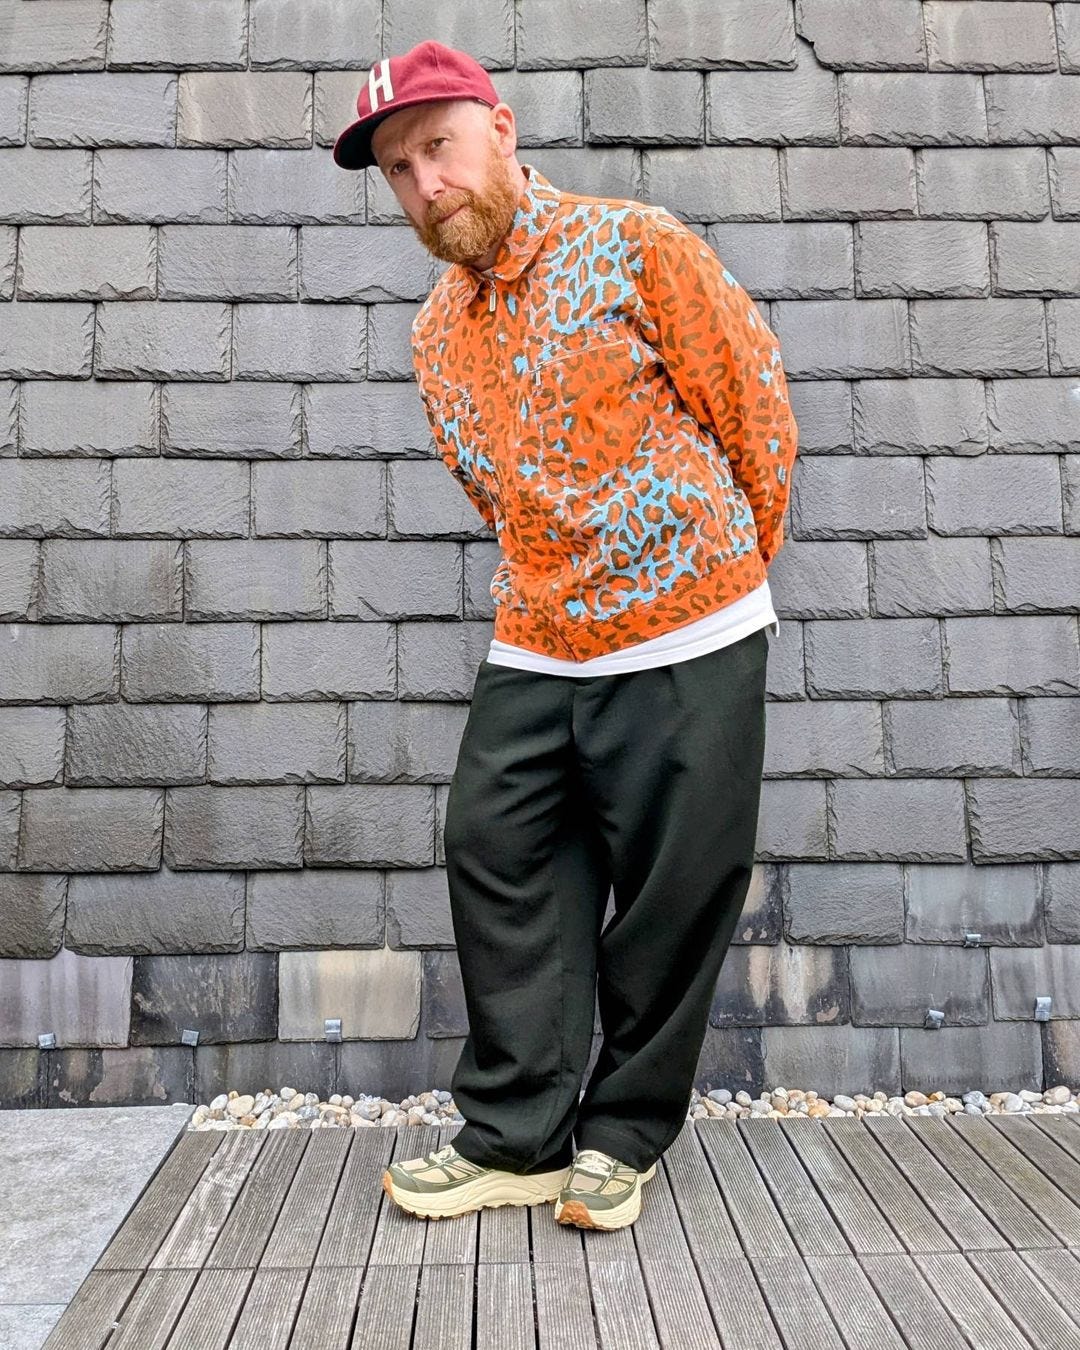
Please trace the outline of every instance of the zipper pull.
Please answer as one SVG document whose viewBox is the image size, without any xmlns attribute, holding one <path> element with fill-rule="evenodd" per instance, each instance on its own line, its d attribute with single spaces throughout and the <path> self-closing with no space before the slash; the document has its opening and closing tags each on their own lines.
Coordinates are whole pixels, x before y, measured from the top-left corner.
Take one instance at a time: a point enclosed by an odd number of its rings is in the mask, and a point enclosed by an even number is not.
<svg viewBox="0 0 1080 1350">
<path fill-rule="evenodd" d="M 494 282 L 490 282 L 489 312 L 494 312 L 496 307 L 496 292 Z"/>
</svg>

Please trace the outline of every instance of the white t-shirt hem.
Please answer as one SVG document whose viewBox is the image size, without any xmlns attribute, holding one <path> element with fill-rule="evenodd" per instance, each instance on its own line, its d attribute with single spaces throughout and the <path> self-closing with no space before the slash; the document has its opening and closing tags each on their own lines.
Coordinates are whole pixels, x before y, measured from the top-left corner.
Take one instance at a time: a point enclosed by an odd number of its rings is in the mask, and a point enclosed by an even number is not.
<svg viewBox="0 0 1080 1350">
<path fill-rule="evenodd" d="M 536 672 L 581 678 L 651 668 L 691 659 L 735 642 L 762 628 L 767 628 L 771 637 L 779 636 L 779 622 L 772 605 L 768 584 L 767 579 L 753 591 L 731 604 L 660 636 L 642 641 L 621 650 L 579 662 L 551 657 L 493 639 L 486 659 L 488 663 Z"/>
</svg>

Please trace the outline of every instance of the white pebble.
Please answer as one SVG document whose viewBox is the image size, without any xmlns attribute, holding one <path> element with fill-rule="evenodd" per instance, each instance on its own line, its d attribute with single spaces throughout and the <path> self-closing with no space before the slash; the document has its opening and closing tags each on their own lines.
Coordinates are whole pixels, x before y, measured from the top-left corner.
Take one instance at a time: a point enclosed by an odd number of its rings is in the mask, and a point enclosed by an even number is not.
<svg viewBox="0 0 1080 1350">
<path fill-rule="evenodd" d="M 913 1089 L 900 1096 L 878 1089 L 871 1094 L 837 1092 L 831 1100 L 816 1090 L 779 1085 L 769 1089 L 762 1088 L 756 1097 L 744 1088 L 733 1095 L 729 1089 L 690 1090 L 686 1119 L 780 1119 L 793 1114 L 813 1118 L 891 1114 L 898 1117 L 915 1115 L 941 1118 L 957 1112 L 979 1116 L 992 1112 L 1019 1114 L 1074 1114 L 1080 1112 L 1080 1093 L 1061 1083 L 1040 1092 L 1025 1088 L 1015 1091 L 997 1090 L 988 1095 L 975 1088 L 953 1097 L 938 1089 L 928 1093 Z M 277 1093 L 265 1087 L 250 1095 L 232 1088 L 195 1107 L 187 1127 L 191 1130 L 402 1127 L 408 1125 L 435 1126 L 466 1121 L 448 1089 L 430 1088 L 395 1101 L 375 1093 L 331 1094 L 323 1101 L 318 1094 L 283 1085 Z"/>
</svg>

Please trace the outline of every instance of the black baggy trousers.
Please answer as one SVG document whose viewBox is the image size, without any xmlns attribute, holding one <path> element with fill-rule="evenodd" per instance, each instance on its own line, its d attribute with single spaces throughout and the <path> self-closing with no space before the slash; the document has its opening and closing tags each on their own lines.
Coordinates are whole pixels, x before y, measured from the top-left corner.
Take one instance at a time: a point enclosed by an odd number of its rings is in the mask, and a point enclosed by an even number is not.
<svg viewBox="0 0 1080 1350">
<path fill-rule="evenodd" d="M 754 859 L 764 753 L 767 635 L 763 628 L 709 654 L 654 668 L 580 679 L 481 662 L 446 804 L 444 842 L 450 902 L 469 1028 L 450 1086 L 465 1121 L 454 1140 L 463 1156 L 479 1164 L 524 1174 L 570 1164 L 575 1146 L 602 1150 L 638 1170 L 648 1169 L 684 1127 L 717 978 L 747 895 Z M 598 1007 L 603 1036 L 594 1067 L 579 1103 Z M 603 928 L 610 894 L 615 914 Z"/>
</svg>

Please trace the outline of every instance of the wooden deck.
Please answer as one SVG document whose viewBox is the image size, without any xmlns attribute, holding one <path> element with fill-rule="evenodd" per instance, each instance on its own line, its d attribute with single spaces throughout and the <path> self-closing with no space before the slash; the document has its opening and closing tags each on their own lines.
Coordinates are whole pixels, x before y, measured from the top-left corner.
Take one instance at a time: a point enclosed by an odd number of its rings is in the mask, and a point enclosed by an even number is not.
<svg viewBox="0 0 1080 1350">
<path fill-rule="evenodd" d="M 405 1214 L 382 1194 L 380 1176 L 391 1156 L 414 1157 L 453 1138 L 461 1124 L 393 1129 L 184 1133 L 166 1157 L 46 1341 L 47 1350 L 218 1350 L 368 1350 L 591 1350 L 644 1350 L 648 1347 L 878 1347 L 1080 1348 L 1080 1121 L 1075 1114 L 1034 1116 L 702 1120 L 685 1128 L 644 1190 L 642 1215 L 632 1227 L 607 1234 L 556 1225 L 551 1206 L 494 1209 L 435 1223 Z"/>
</svg>

